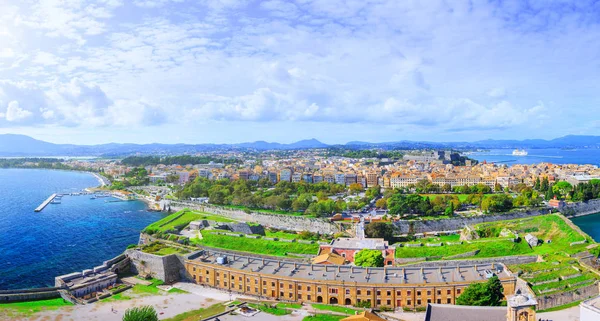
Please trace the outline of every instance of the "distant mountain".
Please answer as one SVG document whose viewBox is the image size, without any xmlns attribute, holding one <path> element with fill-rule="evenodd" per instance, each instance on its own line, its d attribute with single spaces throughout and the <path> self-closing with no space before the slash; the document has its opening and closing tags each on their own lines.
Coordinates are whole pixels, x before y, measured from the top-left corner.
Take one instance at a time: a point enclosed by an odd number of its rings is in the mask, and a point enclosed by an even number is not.
<svg viewBox="0 0 600 321">
<path fill-rule="evenodd" d="M 600 148 L 600 136 L 591 136 L 571 135 L 549 140 L 536 139 L 522 140 L 484 140 L 472 142 L 445 142 L 403 141 L 375 143 L 356 141 L 341 145 L 328 145 L 315 139 L 302 140 L 294 143 L 286 144 L 262 141 L 234 144 L 126 144 L 114 143 L 95 145 L 53 144 L 22 135 L 4 134 L 0 136 L 0 157 L 19 157 L 30 156 L 34 157 L 49 156 L 122 156 L 136 154 L 183 154 L 201 152 L 225 150 L 282 150 L 339 147 L 358 149 L 374 148 L 393 149 L 452 148 L 456 149 L 483 148 L 493 149 L 498 148 L 524 148 L 528 149 L 543 148 Z"/>
</svg>

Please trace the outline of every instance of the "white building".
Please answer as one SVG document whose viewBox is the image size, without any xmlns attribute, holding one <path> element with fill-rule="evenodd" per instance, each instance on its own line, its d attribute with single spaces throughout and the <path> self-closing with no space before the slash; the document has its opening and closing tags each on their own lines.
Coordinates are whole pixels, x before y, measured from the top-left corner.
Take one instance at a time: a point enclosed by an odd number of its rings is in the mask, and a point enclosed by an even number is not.
<svg viewBox="0 0 600 321">
<path fill-rule="evenodd" d="M 600 320 L 600 296 L 584 301 L 580 305 L 580 321 L 596 321 Z"/>
</svg>

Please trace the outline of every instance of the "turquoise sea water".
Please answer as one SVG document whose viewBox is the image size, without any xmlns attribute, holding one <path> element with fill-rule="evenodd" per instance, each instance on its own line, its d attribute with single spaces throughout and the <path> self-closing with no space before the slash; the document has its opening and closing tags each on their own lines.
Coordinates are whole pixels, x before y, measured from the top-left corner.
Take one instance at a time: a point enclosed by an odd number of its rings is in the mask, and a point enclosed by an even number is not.
<svg viewBox="0 0 600 321">
<path fill-rule="evenodd" d="M 64 196 L 61 204 L 50 204 L 41 212 L 37 213 L 33 210 L 53 193 L 64 193 L 80 191 L 84 188 L 98 186 L 98 182 L 92 175 L 85 173 L 62 171 L 21 169 L 0 169 L 0 290 L 7 289 L 53 286 L 55 276 L 94 267 L 122 252 L 128 244 L 137 243 L 141 229 L 165 215 L 161 213 L 147 212 L 144 203 L 136 201 L 132 202 L 104 202 L 112 198 L 100 198 L 93 200 L 88 196 Z"/>
<path fill-rule="evenodd" d="M 580 227 L 583 231 L 592 237 L 596 242 L 600 242 L 600 213 L 596 214 L 572 218 L 573 223 Z"/>
<path fill-rule="evenodd" d="M 528 156 L 512 156 L 513 149 L 494 149 L 486 152 L 476 152 L 469 155 L 468 156 L 481 162 L 485 161 L 489 162 L 497 162 L 509 165 L 514 164 L 531 164 L 543 162 L 558 164 L 585 164 L 600 165 L 600 149 L 575 149 L 571 150 L 559 149 L 527 149 Z"/>
</svg>

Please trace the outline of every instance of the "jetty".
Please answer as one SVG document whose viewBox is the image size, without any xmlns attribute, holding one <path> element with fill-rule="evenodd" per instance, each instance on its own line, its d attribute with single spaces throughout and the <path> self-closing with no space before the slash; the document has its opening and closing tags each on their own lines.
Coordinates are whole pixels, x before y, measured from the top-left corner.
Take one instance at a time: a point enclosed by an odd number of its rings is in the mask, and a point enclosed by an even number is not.
<svg viewBox="0 0 600 321">
<path fill-rule="evenodd" d="M 54 193 L 39 206 L 33 211 L 38 212 L 39 212 L 43 210 L 46 206 L 52 202 L 57 195 L 58 194 Z"/>
</svg>

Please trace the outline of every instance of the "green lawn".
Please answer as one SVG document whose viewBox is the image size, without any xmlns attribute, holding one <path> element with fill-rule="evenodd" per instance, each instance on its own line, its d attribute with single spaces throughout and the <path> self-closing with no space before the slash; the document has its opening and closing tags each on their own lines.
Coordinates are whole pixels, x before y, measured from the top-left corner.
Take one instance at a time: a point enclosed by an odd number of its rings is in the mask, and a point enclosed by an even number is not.
<svg viewBox="0 0 600 321">
<path fill-rule="evenodd" d="M 279 308 L 297 309 L 301 309 L 302 307 L 302 305 L 301 304 L 293 303 L 278 303 L 277 306 Z"/>
<path fill-rule="evenodd" d="M 221 303 L 218 303 L 206 308 L 203 308 L 196 310 L 189 311 L 168 319 L 163 320 L 165 321 L 195 321 L 210 317 L 221 313 L 226 310 L 226 306 Z"/>
<path fill-rule="evenodd" d="M 158 287 L 158 286 L 163 285 L 163 281 L 156 279 L 152 279 L 147 281 L 151 282 L 151 284 L 149 285 L 135 284 L 131 290 L 134 293 L 144 295 L 156 295 L 160 293 L 161 291 Z"/>
<path fill-rule="evenodd" d="M 312 307 L 318 310 L 323 310 L 330 311 L 347 314 L 348 315 L 355 315 L 358 310 L 339 306 L 335 306 L 323 304 L 312 304 Z"/>
<path fill-rule="evenodd" d="M 245 252 L 269 255 L 278 256 L 286 256 L 286 253 L 309 254 L 317 255 L 319 248 L 319 244 L 305 244 L 294 242 L 294 243 L 278 241 L 273 241 L 261 239 L 254 239 L 242 237 L 223 235 L 219 235 L 212 233 L 202 233 L 203 239 L 194 238 L 189 241 L 192 243 L 211 247 L 220 248 Z"/>
<path fill-rule="evenodd" d="M 4 303 L 0 304 L 0 319 L 3 319 L 3 317 L 26 317 L 42 311 L 51 310 L 56 310 L 62 307 L 68 306 L 72 306 L 72 304 L 66 301 L 61 298 L 56 298 L 58 299 L 53 299 L 23 302 L 8 303 Z"/>
<path fill-rule="evenodd" d="M 343 319 L 347 317 L 345 316 L 332 315 L 322 314 L 318 314 L 314 316 L 308 316 L 302 319 L 304 320 L 301 321 L 338 321 Z"/>
</svg>

